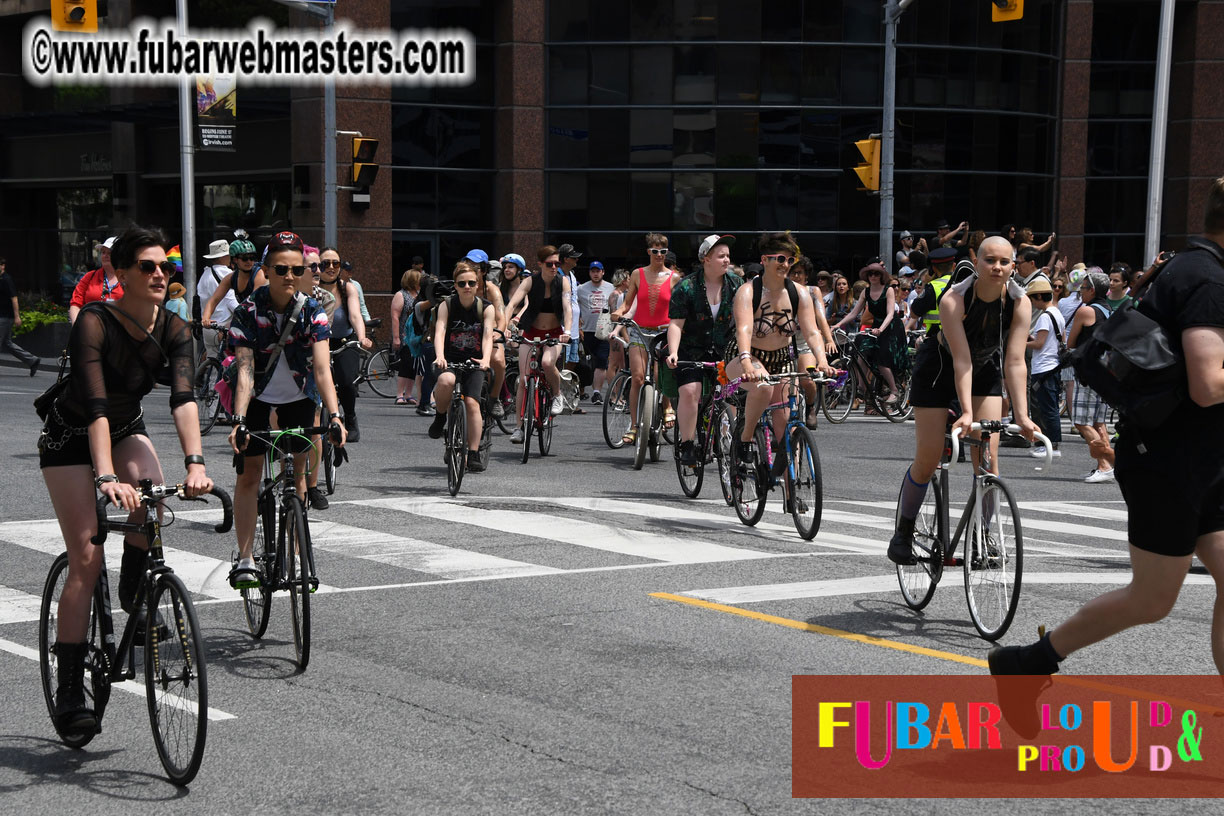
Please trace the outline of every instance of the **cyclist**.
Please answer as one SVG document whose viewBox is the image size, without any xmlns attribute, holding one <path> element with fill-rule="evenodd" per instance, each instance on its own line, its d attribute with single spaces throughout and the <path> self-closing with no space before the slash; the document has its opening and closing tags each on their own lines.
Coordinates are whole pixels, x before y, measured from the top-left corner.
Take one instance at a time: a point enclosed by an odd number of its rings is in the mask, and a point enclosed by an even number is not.
<svg viewBox="0 0 1224 816">
<path fill-rule="evenodd" d="M 893 369 L 905 365 L 907 361 L 906 339 L 902 323 L 896 312 L 896 291 L 889 286 L 889 274 L 879 262 L 869 264 L 860 271 L 860 279 L 868 281 L 868 285 L 851 310 L 834 328 L 842 328 L 866 310 L 872 317 L 872 327 L 864 334 L 859 335 L 860 348 L 865 356 L 872 360 L 889 388 L 888 404 L 896 405 L 899 395 Z M 868 372 L 862 371 L 865 378 Z"/>
<path fill-rule="evenodd" d="M 666 329 L 669 323 L 668 313 L 673 288 L 682 278 L 665 265 L 668 248 L 668 237 L 651 231 L 644 239 L 650 256 L 649 266 L 636 269 L 631 276 L 623 300 L 610 317 L 614 323 L 636 306 L 636 323 L 646 331 Z M 630 397 L 630 411 L 632 424 L 622 439 L 626 445 L 636 440 L 637 408 L 639 393 L 644 382 L 649 352 L 635 334 L 628 348 L 632 382 Z M 674 424 L 674 413 L 669 406 L 665 411 L 664 425 Z M 638 294 L 644 294 L 644 299 L 639 303 Z"/>
<path fill-rule="evenodd" d="M 669 369 L 675 369 L 680 356 L 689 361 L 716 361 L 734 334 L 733 304 L 735 294 L 744 281 L 730 271 L 730 248 L 735 242 L 735 236 L 714 234 L 705 238 L 697 251 L 702 263 L 702 271 L 686 277 L 674 288 L 669 306 L 668 351 L 666 362 Z M 698 455 L 694 445 L 699 406 L 706 377 L 702 369 L 681 369 L 674 374 L 679 394 L 678 404 L 679 454 L 682 464 L 690 466 L 696 464 Z"/>
<path fill-rule="evenodd" d="M 343 447 L 346 435 L 340 417 L 330 361 L 328 317 L 317 301 L 297 291 L 298 283 L 307 273 L 301 239 L 291 231 L 274 234 L 265 253 L 267 268 L 272 273 L 272 283 L 258 289 L 235 311 L 230 333 L 238 368 L 234 400 L 234 427 L 228 438 L 233 451 L 247 458 L 233 493 L 234 519 L 239 559 L 228 580 L 235 589 L 259 587 L 259 575 L 252 558 L 258 488 L 262 473 L 258 460 L 268 451 L 266 442 L 247 435 L 247 426 L 262 430 L 270 427 L 270 413 L 275 407 L 279 428 L 310 426 L 315 418 L 315 402 L 309 388 L 316 388 L 328 413 L 327 424 L 339 427 L 337 445 Z M 295 456 L 296 490 L 304 500 L 306 495 L 305 453 L 310 442 L 295 438 L 288 443 Z"/>
<path fill-rule="evenodd" d="M 135 486 L 141 478 L 163 483 L 162 468 L 144 426 L 141 401 L 163 374 L 170 376 L 170 408 L 185 457 L 187 496 L 195 496 L 212 489 L 205 469 L 196 406 L 192 394 L 193 369 L 191 332 L 188 324 L 161 307 L 174 269 L 163 248 L 169 243 L 159 231 L 132 225 L 114 241 L 111 254 L 123 294 L 111 303 L 89 304 L 79 312 L 69 338 L 70 367 L 66 391 L 52 404 L 38 442 L 39 462 L 69 555 L 69 571 L 59 603 L 55 650 L 57 660 L 56 716 L 63 733 L 93 733 L 97 727 L 96 715 L 86 707 L 83 684 L 90 602 L 103 564 L 103 550 L 89 541 L 96 532 L 95 489 L 116 505 L 130 512 L 129 522 L 142 522 L 144 511 Z M 117 594 L 122 608 L 132 615 L 149 543 L 136 534 L 125 539 Z"/>
<path fill-rule="evenodd" d="M 516 290 L 506 308 L 512 325 L 524 324 L 528 327 L 522 336 L 530 340 L 557 339 L 564 343 L 569 341 L 568 327 L 572 321 L 568 277 L 559 274 L 561 264 L 557 249 L 549 244 L 538 249 L 539 274 L 525 278 Z M 550 411 L 553 416 L 560 415 L 563 406 L 557 362 L 561 346 L 543 347 L 541 358 L 543 372 L 554 395 Z M 524 411 L 525 391 L 531 346 L 519 345 L 519 368 L 520 374 L 517 400 L 519 408 L 520 424 L 510 439 L 513 444 L 523 443 L 522 415 Z M 527 306 L 521 313 L 515 312 L 525 300 Z"/>
<path fill-rule="evenodd" d="M 253 243 L 246 238 L 239 237 L 230 243 L 229 252 L 234 271 L 218 283 L 215 289 L 202 309 L 201 322 L 207 324 L 212 320 L 213 313 L 220 307 L 224 299 L 229 309 L 222 308 L 222 313 L 230 317 L 239 304 L 245 301 L 256 288 L 267 285 L 268 281 L 262 270 L 257 264 L 259 256 Z"/>
<path fill-rule="evenodd" d="M 798 247 L 790 233 L 765 233 L 757 241 L 764 273 L 738 289 L 734 302 L 735 336 L 726 347 L 726 373 L 729 378 L 743 377 L 745 381 L 740 387 L 747 391 L 741 440 L 745 462 L 755 455 L 751 438 L 758 421 L 768 405 L 785 400 L 785 382 L 771 388 L 756 387 L 755 382 L 791 370 L 795 335 L 803 336 L 816 357 L 816 366 L 823 374 L 832 376 L 833 370 L 828 364 L 811 297 L 806 288 L 790 281 L 787 274 L 798 253 Z M 775 445 L 782 438 L 787 416 L 780 410 L 772 416 Z"/>
<path fill-rule="evenodd" d="M 806 287 L 812 299 L 815 317 L 828 359 L 836 354 L 836 347 L 829 324 L 825 316 L 824 294 L 819 287 L 809 285 L 814 268 L 812 261 L 804 256 L 799 256 L 787 275 L 794 284 Z M 819 403 L 816 383 L 805 379 L 801 383 L 807 402 L 807 415 L 804 420 L 809 428 L 816 428 Z M 816 367 L 815 357 L 805 339 L 796 338 L 797 363 L 801 371 Z"/>
<path fill-rule="evenodd" d="M 506 333 L 508 319 L 498 280 L 499 274 L 492 271 L 477 288 L 477 294 L 490 303 L 494 310 L 494 328 L 498 331 Z M 504 408 L 499 397 L 506 377 L 506 361 L 504 344 L 494 343 L 492 350 L 491 362 L 493 377 L 490 394 L 494 395 L 491 411 L 493 416 L 499 418 L 504 417 Z"/>
<path fill-rule="evenodd" d="M 479 400 L 486 372 L 490 368 L 497 309 L 489 302 L 476 294 L 482 283 L 480 271 L 476 263 L 460 260 L 453 271 L 456 293 L 439 304 L 433 338 L 437 375 L 434 396 L 437 412 L 428 430 L 431 439 L 442 438 L 456 377 L 461 375 L 460 385 L 467 417 L 467 471 L 482 472 L 479 447 L 483 425 Z M 464 362 L 475 359 L 481 370 L 458 374 L 448 370 L 448 363 Z"/>
<path fill-rule="evenodd" d="M 335 298 L 321 287 L 319 248 L 304 244 L 304 259 L 306 267 L 306 274 L 298 278 L 297 285 L 298 291 L 316 301 L 326 314 L 330 315 L 335 309 Z M 309 451 L 309 466 L 307 478 L 307 499 L 311 508 L 319 511 L 328 509 L 329 501 L 318 486 L 321 470 L 319 466 L 322 449 L 321 437 L 316 435 L 311 438 L 311 447 Z M 311 378 L 306 391 L 308 397 L 312 398 L 315 404 L 314 425 L 319 425 L 322 407 L 322 400 Z"/>
<path fill-rule="evenodd" d="M 341 348 L 355 337 L 365 349 L 372 348 L 372 343 L 366 335 L 356 287 L 345 284 L 341 279 L 342 264 L 338 250 L 330 246 L 321 248 L 320 257 L 321 288 L 337 299 L 334 310 L 329 312 L 330 324 L 330 342 L 332 350 Z M 356 414 L 357 390 L 354 383 L 359 373 L 361 360 L 360 352 L 355 348 L 348 348 L 336 355 L 333 361 L 336 389 L 344 411 L 344 422 L 349 442 L 356 443 L 361 439 Z"/>
<path fill-rule="evenodd" d="M 939 303 L 940 325 L 919 349 L 912 374 L 911 402 L 915 408 L 917 453 L 903 480 L 896 528 L 888 549 L 888 558 L 896 564 L 916 564 L 912 549 L 915 520 L 942 453 L 950 406 L 957 399 L 962 411 L 951 427 L 967 434 L 974 420 L 999 420 L 1002 415 L 1002 389 L 1005 380 L 1013 399 L 1014 417 L 1029 442 L 1038 430 L 1027 409 L 1027 369 L 1024 357 L 1030 322 L 1031 306 L 1023 290 L 1012 279 L 1012 247 L 1006 239 L 995 235 L 980 244 L 974 275 L 947 288 Z M 997 435 L 991 437 L 991 456 L 994 472 L 998 473 Z M 981 452 L 973 450 L 975 469 Z"/>
<path fill-rule="evenodd" d="M 515 253 L 510 253 L 501 258 L 502 267 L 499 288 L 504 302 L 508 303 L 523 280 L 530 275 L 526 271 L 526 263 L 522 256 Z"/>
</svg>

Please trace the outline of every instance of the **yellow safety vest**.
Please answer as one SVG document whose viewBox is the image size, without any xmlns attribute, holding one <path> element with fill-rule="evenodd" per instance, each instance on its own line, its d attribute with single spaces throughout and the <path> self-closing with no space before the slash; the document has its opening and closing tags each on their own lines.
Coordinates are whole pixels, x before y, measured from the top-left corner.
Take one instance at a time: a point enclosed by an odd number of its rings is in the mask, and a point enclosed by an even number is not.
<svg viewBox="0 0 1224 816">
<path fill-rule="evenodd" d="M 923 318 L 923 324 L 928 330 L 933 327 L 940 327 L 940 321 L 938 307 L 939 301 L 944 291 L 948 286 L 951 280 L 951 275 L 946 275 L 928 282 L 927 286 L 933 287 L 935 294 L 935 308 L 925 314 Z"/>
</svg>

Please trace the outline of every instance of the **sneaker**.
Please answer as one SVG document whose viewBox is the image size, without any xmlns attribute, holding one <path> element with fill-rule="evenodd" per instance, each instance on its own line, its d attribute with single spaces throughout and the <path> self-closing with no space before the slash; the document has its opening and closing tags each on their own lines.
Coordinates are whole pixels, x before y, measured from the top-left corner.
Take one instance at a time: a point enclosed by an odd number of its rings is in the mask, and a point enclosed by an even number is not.
<svg viewBox="0 0 1224 816">
<path fill-rule="evenodd" d="M 553 399 L 551 404 L 550 413 L 554 417 L 559 415 L 562 413 L 564 406 L 564 400 L 561 395 L 557 395 Z"/>
<path fill-rule="evenodd" d="M 325 510 L 329 508 L 329 503 L 323 492 L 316 486 L 308 488 L 307 495 L 308 502 L 311 508 L 315 510 Z"/>
<path fill-rule="evenodd" d="M 41 364 L 41 359 L 36 359 L 30 366 L 29 371 L 30 377 L 35 376 Z"/>
<path fill-rule="evenodd" d="M 231 587 L 237 590 L 258 588 L 261 582 L 259 570 L 252 558 L 244 558 L 239 560 L 229 574 L 229 580 Z"/>
<path fill-rule="evenodd" d="M 1096 469 L 1083 480 L 1087 483 L 1106 483 L 1115 481 L 1114 470 L 1115 469 L 1103 470 Z"/>
<path fill-rule="evenodd" d="M 432 416 L 434 413 L 430 406 L 425 405 L 421 404 L 416 407 L 415 413 L 420 416 Z"/>
<path fill-rule="evenodd" d="M 591 398 L 591 403 L 594 405 L 598 405 L 602 404 L 602 396 L 600 392 L 597 391 L 592 393 Z"/>
<path fill-rule="evenodd" d="M 680 462 L 683 466 L 692 467 L 697 464 L 698 459 L 695 442 L 691 440 L 686 441 L 682 441 L 679 447 L 679 458 Z"/>
<path fill-rule="evenodd" d="M 1032 446 L 1023 436 L 1007 431 L 1000 432 L 1000 446 L 1008 448 L 1028 448 Z"/>
<path fill-rule="evenodd" d="M 1032 458 L 1041 459 L 1046 458 L 1046 450 L 1045 446 L 1039 445 L 1030 450 L 1029 454 Z M 1061 451 L 1055 448 L 1052 452 L 1052 458 L 1061 458 Z"/>
<path fill-rule="evenodd" d="M 485 466 L 482 464 L 479 451 L 469 451 L 467 459 L 467 472 L 472 473 L 477 473 L 485 471 Z"/>
<path fill-rule="evenodd" d="M 496 418 L 504 418 L 505 414 L 505 410 L 503 405 L 499 399 L 493 402 L 491 410 L 492 416 Z"/>
<path fill-rule="evenodd" d="M 523 428 L 521 425 L 515 429 L 509 441 L 513 444 L 522 444 L 524 440 L 524 433 Z"/>
<path fill-rule="evenodd" d="M 440 439 L 443 434 L 446 418 L 444 414 L 437 414 L 428 429 L 428 436 L 432 439 Z"/>
</svg>

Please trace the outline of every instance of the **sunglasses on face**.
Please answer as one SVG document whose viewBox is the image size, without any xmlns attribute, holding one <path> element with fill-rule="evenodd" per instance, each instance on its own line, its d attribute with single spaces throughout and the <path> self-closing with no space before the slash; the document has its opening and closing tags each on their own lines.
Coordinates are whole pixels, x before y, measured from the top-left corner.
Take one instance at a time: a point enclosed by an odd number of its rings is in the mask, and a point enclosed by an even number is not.
<svg viewBox="0 0 1224 816">
<path fill-rule="evenodd" d="M 768 255 L 763 258 L 768 262 L 773 262 L 785 265 L 791 265 L 795 263 L 796 259 L 794 256 L 780 255 Z"/>
<path fill-rule="evenodd" d="M 144 275 L 153 275 L 158 269 L 167 277 L 172 276 L 176 271 L 176 267 L 174 263 L 170 261 L 164 261 L 159 264 L 149 260 L 142 260 L 137 263 L 140 270 Z"/>
<path fill-rule="evenodd" d="M 657 255 L 666 255 L 668 249 L 654 248 L 649 249 L 650 254 Z"/>
<path fill-rule="evenodd" d="M 257 261 L 260 257 L 256 254 L 249 254 L 243 254 L 236 256 L 237 260 L 252 262 Z"/>
<path fill-rule="evenodd" d="M 289 265 L 279 264 L 271 267 L 278 276 L 283 277 L 291 273 L 296 277 L 300 277 L 304 275 L 306 269 L 305 265 Z"/>
<path fill-rule="evenodd" d="M 306 265 L 307 267 L 316 273 L 318 272 L 320 265 L 318 262 L 314 262 Z"/>
<path fill-rule="evenodd" d="M 542 263 L 546 267 L 553 268 L 557 268 L 561 266 L 560 262 L 547 261 Z"/>
<path fill-rule="evenodd" d="M 1053 286 L 1054 289 L 1060 291 L 1064 289 L 1064 288 L 1063 284 L 1059 283 Z"/>
<path fill-rule="evenodd" d="M 337 260 L 322 260 L 321 263 L 321 267 L 325 269 L 330 268 L 334 268 L 339 269 L 341 266 L 341 261 Z"/>
<path fill-rule="evenodd" d="M 470 281 L 465 280 L 461 281 L 455 281 L 455 286 L 459 288 L 475 288 L 477 285 L 477 281 Z"/>
</svg>

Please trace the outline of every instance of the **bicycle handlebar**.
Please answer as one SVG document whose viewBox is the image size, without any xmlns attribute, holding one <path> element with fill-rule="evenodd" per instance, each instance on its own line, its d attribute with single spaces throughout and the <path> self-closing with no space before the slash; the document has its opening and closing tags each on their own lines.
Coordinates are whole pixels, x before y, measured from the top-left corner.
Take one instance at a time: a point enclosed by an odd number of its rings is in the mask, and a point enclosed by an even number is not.
<svg viewBox="0 0 1224 816">
<path fill-rule="evenodd" d="M 971 432 L 985 430 L 992 432 L 1000 432 L 1005 430 L 1011 433 L 1020 434 L 1022 430 L 1019 425 L 1003 423 L 1000 419 L 995 421 L 975 422 L 971 424 Z M 1052 465 L 1053 455 L 1053 449 L 1051 441 L 1043 434 L 1039 432 L 1034 434 L 1034 438 L 1044 446 L 1045 452 L 1045 465 L 1034 469 L 1040 471 L 1047 469 Z M 959 458 L 960 447 L 959 440 L 961 428 L 953 428 L 951 436 L 951 463 L 955 463 Z"/>
<path fill-rule="evenodd" d="M 202 497 L 189 498 L 184 495 L 185 485 L 177 484 L 175 485 L 158 485 L 142 486 L 140 490 L 142 503 L 150 505 L 173 496 L 188 501 L 205 501 Z M 215 484 L 208 493 L 215 496 L 222 502 L 223 520 L 214 527 L 215 532 L 224 533 L 232 529 L 233 513 L 232 501 L 228 493 Z M 91 543 L 101 547 L 106 540 L 108 532 L 108 522 L 106 510 L 111 500 L 104 493 L 96 500 L 96 513 L 99 532 L 91 538 Z"/>
</svg>

